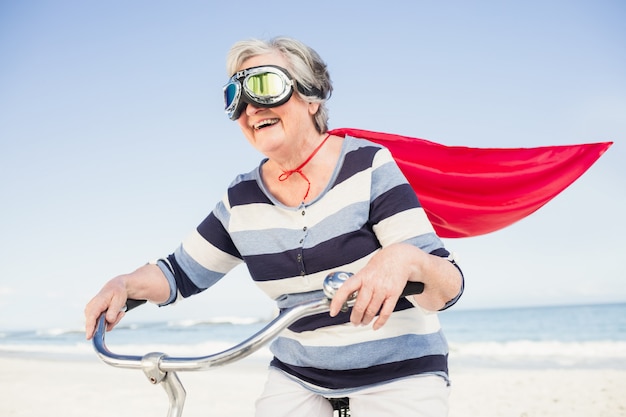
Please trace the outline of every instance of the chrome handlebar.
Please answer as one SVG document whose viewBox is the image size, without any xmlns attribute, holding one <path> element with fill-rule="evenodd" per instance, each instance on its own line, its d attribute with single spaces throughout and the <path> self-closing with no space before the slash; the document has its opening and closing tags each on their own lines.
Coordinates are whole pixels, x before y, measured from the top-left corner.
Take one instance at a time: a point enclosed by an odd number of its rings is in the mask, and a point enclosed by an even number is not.
<svg viewBox="0 0 626 417">
<path fill-rule="evenodd" d="M 352 274 L 343 272 L 337 272 L 328 275 L 325 279 L 323 287 L 325 297 L 297 305 L 283 310 L 278 316 L 259 331 L 244 341 L 219 353 L 204 356 L 192 357 L 171 357 L 161 352 L 154 352 L 141 356 L 117 354 L 109 350 L 105 342 L 106 324 L 105 312 L 99 317 L 93 339 L 93 346 L 99 358 L 108 365 L 121 368 L 142 369 L 144 373 L 152 384 L 162 384 L 169 398 L 170 405 L 168 417 L 181 417 L 186 394 L 184 388 L 175 371 L 195 371 L 206 370 L 231 363 L 244 358 L 255 352 L 265 345 L 286 328 L 301 318 L 329 311 L 332 298 L 343 283 Z M 406 296 L 423 292 L 424 284 L 417 282 L 408 282 L 401 296 Z M 344 310 L 354 305 L 356 298 L 356 292 L 349 299 L 344 306 Z M 142 304 L 142 301 L 132 300 L 133 307 Z"/>
<path fill-rule="evenodd" d="M 329 311 L 330 301 L 327 297 L 305 303 L 286 309 L 262 329 L 244 341 L 230 348 L 218 353 L 204 356 L 192 357 L 178 357 L 162 356 L 158 365 L 160 370 L 165 372 L 172 371 L 192 371 L 205 370 L 230 363 L 244 358 L 253 353 L 273 339 L 283 330 L 301 318 L 315 314 Z M 101 314 L 93 339 L 93 346 L 100 359 L 111 366 L 123 368 L 143 369 L 142 363 L 144 356 L 140 356 L 117 354 L 109 350 L 105 343 L 106 323 L 105 315 Z M 348 305 L 354 304 L 353 299 Z"/>
</svg>

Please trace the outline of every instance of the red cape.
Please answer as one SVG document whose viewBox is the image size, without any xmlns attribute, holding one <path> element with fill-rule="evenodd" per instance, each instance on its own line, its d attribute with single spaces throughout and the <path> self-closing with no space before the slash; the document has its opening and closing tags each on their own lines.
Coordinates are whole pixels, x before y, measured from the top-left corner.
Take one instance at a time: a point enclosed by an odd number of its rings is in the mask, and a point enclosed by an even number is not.
<svg viewBox="0 0 626 417">
<path fill-rule="evenodd" d="M 387 147 L 416 193 L 438 235 L 445 238 L 471 237 L 485 234 L 504 228 L 536 211 L 577 179 L 608 149 L 612 142 L 528 148 L 488 148 L 452 147 L 417 138 L 348 128 L 330 130 L 333 135 L 363 138 Z"/>
</svg>

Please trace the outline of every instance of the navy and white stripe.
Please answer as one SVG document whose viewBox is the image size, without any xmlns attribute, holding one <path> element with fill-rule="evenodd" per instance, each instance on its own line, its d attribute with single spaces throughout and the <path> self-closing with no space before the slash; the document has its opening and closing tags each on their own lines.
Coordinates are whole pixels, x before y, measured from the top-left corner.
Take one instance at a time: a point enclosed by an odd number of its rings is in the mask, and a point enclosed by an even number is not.
<svg viewBox="0 0 626 417">
<path fill-rule="evenodd" d="M 323 280 L 328 273 L 339 270 L 357 272 L 382 247 L 398 242 L 410 243 L 429 253 L 445 257 L 449 254 L 435 233 L 418 200 L 387 149 L 365 140 L 345 137 L 339 162 L 326 189 L 316 200 L 298 207 L 286 207 L 271 196 L 260 179 L 260 168 L 236 178 L 220 203 L 171 256 L 158 262 L 170 282 L 172 295 L 166 304 L 202 291 L 214 284 L 236 265 L 245 262 L 253 279 L 282 309 L 310 297 L 318 297 Z M 385 327 L 375 332 L 369 326 L 355 327 L 348 323 L 348 313 L 332 319 L 324 314 L 303 319 L 295 324 L 272 344 L 273 365 L 310 384 L 328 389 L 345 389 L 423 373 L 447 374 L 447 347 L 436 314 L 425 311 L 402 298 Z"/>
</svg>

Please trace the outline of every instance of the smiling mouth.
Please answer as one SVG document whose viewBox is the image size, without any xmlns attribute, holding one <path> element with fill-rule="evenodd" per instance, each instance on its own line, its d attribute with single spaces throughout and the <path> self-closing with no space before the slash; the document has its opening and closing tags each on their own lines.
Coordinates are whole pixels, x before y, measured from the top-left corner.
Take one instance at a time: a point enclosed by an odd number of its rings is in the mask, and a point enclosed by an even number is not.
<svg viewBox="0 0 626 417">
<path fill-rule="evenodd" d="M 265 119 L 254 125 L 253 124 L 253 128 L 256 130 L 260 130 L 267 127 L 277 124 L 280 120 L 276 118 L 273 119 Z"/>
</svg>

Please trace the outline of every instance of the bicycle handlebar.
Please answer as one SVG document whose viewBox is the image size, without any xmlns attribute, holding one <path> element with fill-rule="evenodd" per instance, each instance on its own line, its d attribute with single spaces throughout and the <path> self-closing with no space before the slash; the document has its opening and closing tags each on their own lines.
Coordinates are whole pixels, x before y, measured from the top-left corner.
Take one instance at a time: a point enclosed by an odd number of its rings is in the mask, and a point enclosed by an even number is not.
<svg viewBox="0 0 626 417">
<path fill-rule="evenodd" d="M 255 352 L 287 327 L 299 319 L 311 315 L 328 311 L 330 304 L 330 300 L 326 298 L 301 304 L 285 310 L 262 329 L 244 341 L 228 349 L 218 353 L 204 356 L 192 357 L 176 357 L 162 356 L 158 367 L 163 371 L 189 371 L 202 370 L 226 364 L 243 358 Z M 105 344 L 106 322 L 104 314 L 99 318 L 96 331 L 93 340 L 93 344 L 97 354 L 104 362 L 115 367 L 141 369 L 143 356 L 124 355 L 111 352 Z"/>
<path fill-rule="evenodd" d="M 273 339 L 282 331 L 301 318 L 329 311 L 331 301 L 336 291 L 351 274 L 341 272 L 337 272 L 327 276 L 323 287 L 325 296 L 319 299 L 303 303 L 283 310 L 278 316 L 259 331 L 244 341 L 230 348 L 218 353 L 204 356 L 190 357 L 171 357 L 162 353 L 154 352 L 141 356 L 117 354 L 109 350 L 105 343 L 106 323 L 105 312 L 99 317 L 93 339 L 93 346 L 99 358 L 104 362 L 115 367 L 135 369 L 142 369 L 152 384 L 157 384 L 162 382 L 170 401 L 169 416 L 177 417 L 182 415 L 182 410 L 186 394 L 181 382 L 176 375 L 176 371 L 195 371 L 204 370 L 228 364 L 246 357 L 253 353 Z M 423 293 L 424 284 L 420 282 L 408 282 L 400 297 Z M 144 303 L 146 300 L 127 300 L 126 312 Z M 356 301 L 356 292 L 347 301 L 343 308 L 352 307 Z"/>
<path fill-rule="evenodd" d="M 227 364 L 248 356 L 256 351 L 286 328 L 301 318 L 320 313 L 328 312 L 334 291 L 336 291 L 350 274 L 340 272 L 329 275 L 324 282 L 324 288 L 326 297 L 294 306 L 284 310 L 278 316 L 259 331 L 244 341 L 224 351 L 214 354 L 196 357 L 175 357 L 163 356 L 158 367 L 164 372 L 182 370 L 189 371 L 206 369 Z M 141 369 L 143 356 L 116 354 L 109 350 L 105 343 L 106 323 L 104 312 L 99 318 L 93 340 L 95 350 L 100 359 L 109 365 L 117 367 Z M 420 282 L 408 282 L 400 297 L 423 293 L 424 284 Z M 146 300 L 128 300 L 126 307 L 127 311 L 144 303 Z M 346 307 L 351 307 L 355 304 L 356 294 L 346 302 Z"/>
</svg>

